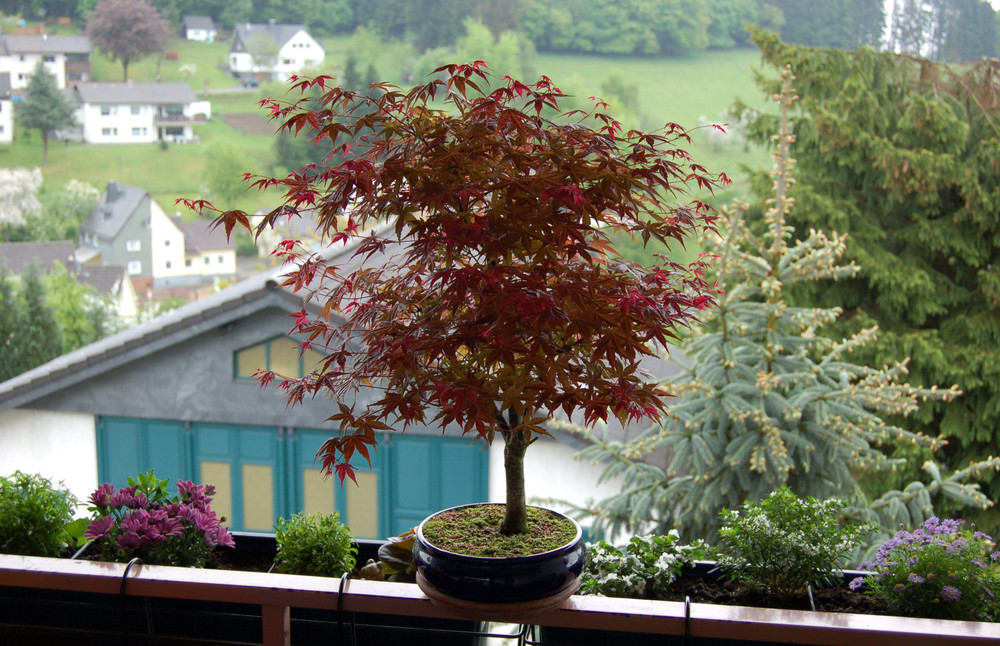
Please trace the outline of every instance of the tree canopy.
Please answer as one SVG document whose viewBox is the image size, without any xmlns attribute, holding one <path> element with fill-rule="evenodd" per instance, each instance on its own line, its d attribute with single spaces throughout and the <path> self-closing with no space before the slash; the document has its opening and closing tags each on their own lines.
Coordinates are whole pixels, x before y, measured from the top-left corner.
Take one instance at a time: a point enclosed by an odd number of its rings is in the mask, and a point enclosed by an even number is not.
<svg viewBox="0 0 1000 646">
<path fill-rule="evenodd" d="M 1000 413 L 1000 225 L 995 209 L 1000 200 L 1000 120 L 1000 74 L 996 60 L 961 67 L 946 67 L 929 60 L 870 51 L 819 50 L 783 44 L 772 33 L 758 32 L 755 36 L 767 63 L 778 68 L 789 65 L 798 70 L 800 99 L 795 117 L 797 181 L 790 193 L 798 204 L 788 221 L 802 237 L 812 229 L 837 230 L 851 236 L 846 255 L 861 267 L 853 278 L 803 287 L 791 300 L 843 307 L 845 314 L 835 331 L 847 335 L 877 323 L 879 340 L 854 351 L 855 359 L 872 366 L 909 359 L 909 379 L 914 383 L 957 384 L 964 394 L 951 403 L 930 401 L 901 426 L 928 430 L 949 442 L 941 452 L 947 465 L 957 470 L 996 452 Z M 763 143 L 778 131 L 774 118 L 759 113 L 747 132 Z M 985 490 L 993 498 L 1000 496 L 1000 477 L 991 474 Z M 911 455 L 914 470 L 922 460 L 911 448 L 899 447 L 900 455 Z M 1000 525 L 985 515 L 976 522 L 994 532 Z M 774 83 L 761 78 L 764 91 L 775 92 Z"/>
<path fill-rule="evenodd" d="M 350 265 L 330 266 L 323 258 L 304 254 L 290 241 L 279 250 L 298 262 L 285 281 L 322 308 L 318 317 L 302 310 L 293 329 L 326 357 L 311 375 L 295 379 L 262 372 L 262 383 L 281 378 L 291 404 L 319 394 L 336 403 L 330 419 L 344 430 L 320 449 L 325 467 L 351 478 L 350 458 L 356 453 L 368 457 L 376 432 L 416 424 L 455 425 L 471 437 L 504 440 L 508 511 L 500 531 L 506 535 L 526 530 L 523 453 L 538 436 L 547 434 L 544 422 L 551 413 L 579 411 L 587 420 L 655 417 L 663 410 L 667 393 L 644 379 L 638 361 L 653 352 L 649 345 L 667 346 L 713 300 L 714 288 L 703 279 L 701 263 L 689 268 L 663 258 L 652 268 L 627 262 L 616 253 L 608 236 L 619 231 L 658 245 L 681 241 L 712 223 L 713 217 L 705 203 L 672 204 L 689 189 L 711 189 L 727 178 L 710 175 L 681 148 L 690 135 L 674 123 L 652 133 L 625 130 L 600 108 L 556 117 L 563 94 L 547 77 L 530 84 L 507 77 L 493 88 L 483 61 L 437 69 L 431 82 L 406 92 L 385 84 L 369 97 L 337 87 L 326 90 L 315 110 L 309 97 L 299 104 L 270 103 L 285 129 L 333 141 L 332 163 L 282 178 L 258 178 L 258 187 L 283 186 L 284 204 L 264 217 L 257 232 L 306 210 L 333 244 L 355 241 Z M 229 210 L 216 220 L 228 230 L 250 224 L 247 213 Z M 327 84 L 327 76 L 296 83 L 302 92 Z"/>
<path fill-rule="evenodd" d="M 87 18 L 86 33 L 93 43 L 112 59 L 122 61 L 124 80 L 128 81 L 128 67 L 131 61 L 165 50 L 167 39 L 171 32 L 170 22 L 152 5 L 142 0 L 100 0 Z"/>
</svg>

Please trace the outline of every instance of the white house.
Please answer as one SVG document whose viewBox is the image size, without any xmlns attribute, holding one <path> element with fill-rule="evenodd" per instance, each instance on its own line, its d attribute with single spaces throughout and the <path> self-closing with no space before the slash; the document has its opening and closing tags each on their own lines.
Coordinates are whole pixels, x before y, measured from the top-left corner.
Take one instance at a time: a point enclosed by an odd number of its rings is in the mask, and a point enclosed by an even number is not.
<svg viewBox="0 0 1000 646">
<path fill-rule="evenodd" d="M 326 55 L 321 45 L 311 37 L 303 25 L 277 24 L 256 24 L 247 23 L 235 25 L 233 38 L 229 52 L 230 71 L 237 76 L 255 78 L 259 80 L 271 80 L 286 81 L 291 75 L 301 72 L 304 68 L 320 66 Z"/>
<path fill-rule="evenodd" d="M 217 35 L 217 29 L 211 17 L 205 16 L 184 15 L 183 20 L 183 31 L 182 36 L 187 40 L 209 43 L 213 43 Z"/>
<path fill-rule="evenodd" d="M 13 140 L 13 108 L 11 78 L 9 72 L 0 72 L 0 144 L 10 144 Z"/>
<path fill-rule="evenodd" d="M 81 248 L 77 253 L 78 258 L 99 258 L 100 263 L 124 266 L 138 290 L 194 286 L 221 278 L 232 279 L 236 277 L 236 262 L 235 245 L 227 240 L 224 231 L 209 232 L 209 222 L 184 223 L 167 215 L 146 190 L 109 181 L 107 189 L 94 209 L 79 227 Z"/>
<path fill-rule="evenodd" d="M 0 72 L 10 72 L 12 88 L 18 90 L 26 88 L 29 78 L 40 60 L 43 64 L 45 69 L 55 77 L 57 87 L 63 89 L 75 82 L 90 80 L 92 45 L 86 36 L 72 35 L 23 34 L 0 34 Z"/>
<path fill-rule="evenodd" d="M 162 140 L 178 143 L 198 141 L 193 132 L 193 124 L 204 122 L 211 116 L 210 102 L 198 100 L 191 88 L 185 83 L 143 83 L 129 81 L 125 82 L 88 82 L 74 84 L 74 95 L 79 106 L 76 117 L 83 132 L 78 136 L 87 143 L 148 143 Z"/>
</svg>

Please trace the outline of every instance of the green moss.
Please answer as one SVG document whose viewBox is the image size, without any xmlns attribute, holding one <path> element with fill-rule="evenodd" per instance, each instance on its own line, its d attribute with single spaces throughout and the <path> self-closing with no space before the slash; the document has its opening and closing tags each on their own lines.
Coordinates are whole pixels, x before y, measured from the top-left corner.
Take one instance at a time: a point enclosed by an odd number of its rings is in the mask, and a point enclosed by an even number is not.
<svg viewBox="0 0 1000 646">
<path fill-rule="evenodd" d="M 528 506 L 528 533 L 505 536 L 498 533 L 505 511 L 505 505 L 476 505 L 439 513 L 423 525 L 423 537 L 436 547 L 450 552 L 480 557 L 503 558 L 540 554 L 565 546 L 576 537 L 576 528 L 573 522 L 547 509 Z"/>
</svg>

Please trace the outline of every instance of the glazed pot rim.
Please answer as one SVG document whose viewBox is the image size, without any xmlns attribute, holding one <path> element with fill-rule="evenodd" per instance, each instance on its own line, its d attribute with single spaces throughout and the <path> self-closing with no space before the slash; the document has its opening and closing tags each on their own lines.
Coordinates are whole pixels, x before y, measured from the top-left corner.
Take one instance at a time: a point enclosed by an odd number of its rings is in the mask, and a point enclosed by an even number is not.
<svg viewBox="0 0 1000 646">
<path fill-rule="evenodd" d="M 582 541 L 582 528 L 576 520 L 558 511 L 536 505 L 527 505 L 527 507 L 540 509 L 563 518 L 572 523 L 575 529 L 575 535 L 571 540 L 557 548 L 547 551 L 528 555 L 507 557 L 493 557 L 468 555 L 443 549 L 428 540 L 424 537 L 423 528 L 425 523 L 439 515 L 451 511 L 473 507 L 506 505 L 502 502 L 479 502 L 459 505 L 440 510 L 427 517 L 418 525 L 416 532 L 418 540 L 430 551 L 445 555 L 450 555 L 484 563 L 501 561 L 514 562 L 525 562 L 554 556 L 558 554 L 572 549 Z"/>
</svg>

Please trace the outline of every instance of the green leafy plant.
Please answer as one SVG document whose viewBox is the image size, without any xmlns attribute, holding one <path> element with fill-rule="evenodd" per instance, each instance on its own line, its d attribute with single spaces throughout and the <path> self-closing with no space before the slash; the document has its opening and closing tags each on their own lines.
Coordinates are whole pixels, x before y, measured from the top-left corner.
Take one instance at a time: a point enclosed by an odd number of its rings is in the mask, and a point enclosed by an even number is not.
<svg viewBox="0 0 1000 646">
<path fill-rule="evenodd" d="M 78 503 L 74 495 L 61 485 L 55 485 L 48 479 L 36 474 L 26 474 L 20 471 L 16 471 L 8 477 L 0 477 L 0 553 L 40 556 L 57 556 L 72 542 L 64 528 L 72 520 L 75 507 Z"/>
<path fill-rule="evenodd" d="M 128 486 L 116 491 L 113 485 L 104 483 L 89 498 L 94 517 L 84 534 L 85 538 L 93 540 L 105 560 L 124 561 L 139 558 L 147 564 L 203 567 L 217 546 L 234 547 L 234 540 L 210 506 L 215 490 L 214 485 L 196 485 L 189 481 L 177 480 L 178 497 L 167 495 L 168 480 L 157 478 L 152 470 L 135 478 L 127 478 Z"/>
<path fill-rule="evenodd" d="M 297 513 L 287 520 L 279 517 L 275 527 L 277 545 L 276 568 L 279 572 L 304 575 L 338 577 L 353 570 L 356 562 L 357 548 L 348 527 L 342 523 L 338 511 L 331 514 L 313 514 Z"/>
<path fill-rule="evenodd" d="M 933 516 L 913 531 L 902 530 L 880 547 L 873 562 L 865 562 L 862 569 L 873 571 L 871 575 L 854 579 L 849 586 L 853 589 L 866 589 L 884 601 L 892 609 L 904 614 L 946 619 L 995 621 L 1000 619 L 1000 553 L 989 535 L 963 528 L 964 521 L 959 519 L 942 520 Z"/>
<path fill-rule="evenodd" d="M 777 594 L 793 595 L 803 592 L 812 582 L 828 582 L 859 545 L 863 536 L 876 528 L 873 524 L 841 526 L 838 516 L 846 507 L 846 502 L 836 499 L 820 500 L 810 497 L 801 500 L 786 486 L 773 492 L 761 502 L 745 502 L 739 510 L 722 510 L 718 567 L 730 578 L 752 589 Z"/>
<path fill-rule="evenodd" d="M 661 596 L 668 585 L 678 577 L 684 567 L 693 565 L 695 561 L 710 558 L 711 549 L 699 540 L 687 545 L 680 543 L 679 533 L 674 529 L 665 535 L 649 535 L 632 537 L 629 543 L 620 549 L 603 540 L 588 544 L 587 561 L 581 579 L 580 594 L 586 594 L 613 597 L 648 598 L 654 599 Z"/>
</svg>

